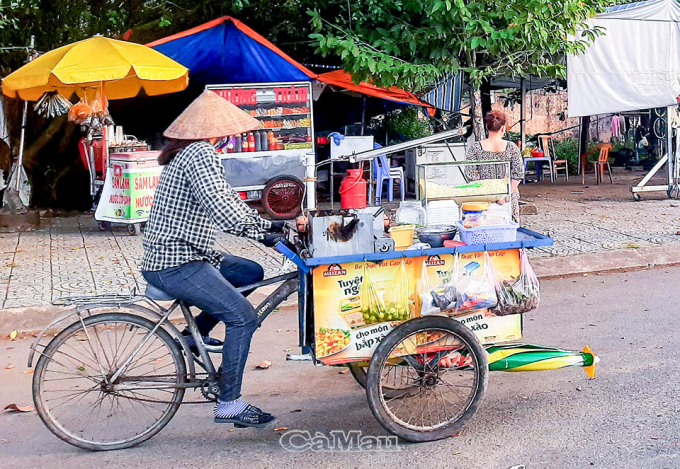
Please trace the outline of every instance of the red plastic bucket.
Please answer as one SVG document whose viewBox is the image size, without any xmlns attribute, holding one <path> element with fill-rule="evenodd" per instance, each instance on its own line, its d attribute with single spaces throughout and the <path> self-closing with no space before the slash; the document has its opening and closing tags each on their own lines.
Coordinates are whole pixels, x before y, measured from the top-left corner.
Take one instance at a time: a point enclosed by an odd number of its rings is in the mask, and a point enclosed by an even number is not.
<svg viewBox="0 0 680 469">
<path fill-rule="evenodd" d="M 341 196 L 341 209 L 362 209 L 367 207 L 367 181 L 362 177 L 363 169 L 349 169 L 346 176 L 342 180 L 339 191 Z"/>
</svg>

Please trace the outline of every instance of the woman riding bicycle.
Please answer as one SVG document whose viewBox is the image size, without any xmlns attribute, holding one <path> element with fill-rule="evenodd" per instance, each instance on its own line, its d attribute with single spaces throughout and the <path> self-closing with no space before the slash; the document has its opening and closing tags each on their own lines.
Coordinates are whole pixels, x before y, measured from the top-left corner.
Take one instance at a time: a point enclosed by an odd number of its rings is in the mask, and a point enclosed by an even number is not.
<svg viewBox="0 0 680 469">
<path fill-rule="evenodd" d="M 164 167 L 154 194 L 154 200 L 143 238 L 144 254 L 141 264 L 142 275 L 152 285 L 202 310 L 196 321 L 204 342 L 210 345 L 220 345 L 219 341 L 210 338 L 209 333 L 221 320 L 226 327 L 218 403 L 215 407 L 215 422 L 262 428 L 276 418 L 241 399 L 242 379 L 252 337 L 257 326 L 256 313 L 247 299 L 237 291 L 238 287 L 255 283 L 263 279 L 264 273 L 258 263 L 215 251 L 215 230 L 255 239 L 270 247 L 283 227 L 283 222 L 271 222 L 260 217 L 257 211 L 248 207 L 226 181 L 224 169 L 213 145 L 219 138 L 248 131 L 257 127 L 259 122 L 213 92 L 205 90 L 171 125 L 164 133 L 168 140 L 158 159 Z M 189 332 L 184 330 L 185 338 L 192 348 L 195 344 Z"/>
</svg>

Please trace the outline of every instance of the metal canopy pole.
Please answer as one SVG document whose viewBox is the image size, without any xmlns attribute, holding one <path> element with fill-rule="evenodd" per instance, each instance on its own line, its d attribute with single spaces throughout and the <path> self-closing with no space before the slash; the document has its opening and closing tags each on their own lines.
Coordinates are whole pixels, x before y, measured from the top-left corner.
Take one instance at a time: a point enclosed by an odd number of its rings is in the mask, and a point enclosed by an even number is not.
<svg viewBox="0 0 680 469">
<path fill-rule="evenodd" d="M 669 156 L 668 161 L 668 177 L 669 181 L 668 192 L 668 197 L 671 198 L 675 195 L 676 197 L 680 197 L 680 193 L 678 190 L 678 158 L 677 145 L 673 147 L 673 132 L 674 130 L 671 124 L 672 120 L 672 115 L 677 107 L 677 106 L 668 106 L 666 114 L 666 127 L 667 151 Z"/>
<path fill-rule="evenodd" d="M 18 191 L 20 187 L 20 180 L 21 182 L 20 172 L 22 167 L 25 143 L 25 131 L 27 119 L 28 101 L 24 100 L 22 116 L 20 133 L 19 150 L 16 165 L 13 171 L 17 173 L 16 178 L 16 185 L 15 189 Z"/>
<path fill-rule="evenodd" d="M 525 79 L 522 77 L 520 80 L 520 90 L 521 94 L 520 103 L 520 124 L 521 146 L 521 150 L 524 151 L 526 144 L 526 139 L 525 116 L 525 106 L 526 94 Z"/>
<path fill-rule="evenodd" d="M 28 105 L 28 101 L 24 99 L 24 104 L 23 109 L 20 133 L 19 151 L 15 171 L 20 172 L 22 167 L 23 161 L 25 141 L 25 132 L 27 117 Z M 33 35 L 30 37 L 29 48 L 29 54 L 28 61 L 31 62 L 33 57 L 33 52 L 35 45 L 35 38 Z M 16 187 L 17 191 L 19 190 L 21 177 L 20 178 L 20 174 L 16 174 Z"/>
</svg>

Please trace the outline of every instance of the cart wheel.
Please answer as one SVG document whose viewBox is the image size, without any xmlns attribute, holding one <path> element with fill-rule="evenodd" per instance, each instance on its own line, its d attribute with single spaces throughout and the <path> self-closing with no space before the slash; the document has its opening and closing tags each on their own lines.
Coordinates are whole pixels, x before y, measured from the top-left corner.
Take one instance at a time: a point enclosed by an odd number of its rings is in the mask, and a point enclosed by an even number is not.
<svg viewBox="0 0 680 469">
<path fill-rule="evenodd" d="M 138 224 L 129 224 L 127 225 L 127 229 L 128 233 L 132 236 L 136 236 L 138 234 L 139 230 Z"/>
<path fill-rule="evenodd" d="M 368 372 L 368 366 L 357 363 L 352 363 L 347 365 L 353 377 L 360 386 L 364 389 L 366 389 Z M 399 384 L 393 386 L 389 383 L 386 383 L 383 387 L 383 391 L 386 398 L 391 398 L 400 396 L 405 390 L 405 388 Z"/>
<path fill-rule="evenodd" d="M 451 436 L 477 411 L 487 386 L 488 368 L 486 352 L 470 329 L 459 322 L 445 317 L 431 316 L 408 321 L 391 331 L 379 344 L 371 360 L 367 380 L 367 396 L 369 405 L 374 416 L 387 431 L 406 440 L 416 442 L 434 441 Z"/>
<path fill-rule="evenodd" d="M 304 185 L 300 180 L 292 176 L 279 176 L 270 180 L 266 185 L 263 191 L 262 201 L 265 211 L 274 219 L 280 220 L 291 219 L 297 216 L 301 213 L 301 205 L 303 201 L 304 193 Z"/>
<path fill-rule="evenodd" d="M 102 221 L 98 221 L 97 223 L 99 231 L 105 231 L 109 229 L 110 227 L 110 222 Z"/>
<path fill-rule="evenodd" d="M 634 201 L 640 201 L 641 199 L 641 198 L 640 194 L 636 193 L 634 193 L 633 196 Z"/>
</svg>

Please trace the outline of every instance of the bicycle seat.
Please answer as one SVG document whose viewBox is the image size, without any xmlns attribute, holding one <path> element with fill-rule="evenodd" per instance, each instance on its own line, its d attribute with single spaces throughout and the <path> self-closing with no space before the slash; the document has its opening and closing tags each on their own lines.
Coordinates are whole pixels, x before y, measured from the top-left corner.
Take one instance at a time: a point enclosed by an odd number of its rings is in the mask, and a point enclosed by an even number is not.
<svg viewBox="0 0 680 469">
<path fill-rule="evenodd" d="M 160 301 L 167 301 L 174 300 L 175 297 L 149 283 L 148 283 L 146 287 L 145 294 L 149 299 Z"/>
</svg>

